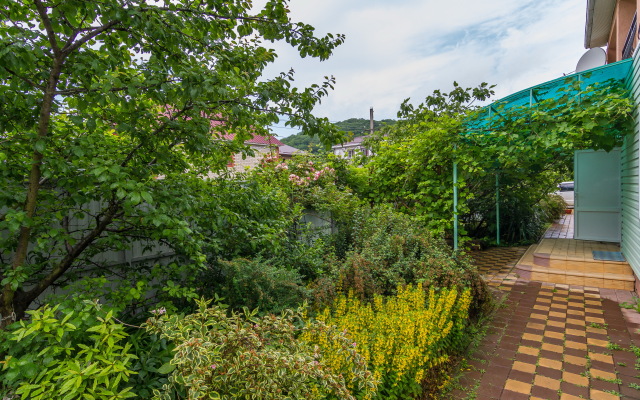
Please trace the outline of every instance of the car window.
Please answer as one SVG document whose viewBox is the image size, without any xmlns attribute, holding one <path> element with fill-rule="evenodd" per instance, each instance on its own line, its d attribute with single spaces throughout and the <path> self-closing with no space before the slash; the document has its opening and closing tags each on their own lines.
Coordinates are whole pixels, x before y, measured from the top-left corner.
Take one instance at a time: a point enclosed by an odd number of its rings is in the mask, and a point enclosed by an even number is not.
<svg viewBox="0 0 640 400">
<path fill-rule="evenodd" d="M 574 191 L 574 184 L 572 183 L 568 183 L 564 184 L 560 184 L 559 187 L 560 191 L 563 192 Z"/>
</svg>

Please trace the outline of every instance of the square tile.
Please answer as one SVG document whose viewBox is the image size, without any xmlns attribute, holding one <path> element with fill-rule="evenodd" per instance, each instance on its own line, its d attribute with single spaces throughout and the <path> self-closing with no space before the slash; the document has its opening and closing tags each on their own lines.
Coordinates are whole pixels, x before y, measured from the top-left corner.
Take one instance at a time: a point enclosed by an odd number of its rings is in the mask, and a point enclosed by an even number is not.
<svg viewBox="0 0 640 400">
<path fill-rule="evenodd" d="M 560 389 L 560 382 L 559 380 L 546 377 L 537 374 L 534 380 L 534 385 L 544 387 L 556 391 Z"/>
<path fill-rule="evenodd" d="M 576 385 L 581 386 L 588 386 L 589 384 L 589 379 L 588 377 L 577 374 L 572 373 L 565 371 L 563 371 L 563 381 Z"/>
<path fill-rule="evenodd" d="M 531 364 L 518 361 L 515 361 L 513 364 L 512 369 L 519 371 L 530 373 L 535 373 L 536 366 L 535 364 Z"/>
<path fill-rule="evenodd" d="M 521 353 L 534 356 L 538 356 L 540 350 L 536 348 L 525 346 L 520 346 L 517 351 L 519 353 Z"/>
<path fill-rule="evenodd" d="M 545 358 L 540 358 L 537 365 L 541 366 L 555 369 L 560 370 L 562 369 L 562 363 L 561 361 L 553 360 Z"/>
<path fill-rule="evenodd" d="M 555 345 L 547 343 L 543 343 L 541 348 L 543 349 L 541 350 L 545 350 L 557 353 L 562 353 L 563 351 L 563 347 L 559 345 Z"/>
<path fill-rule="evenodd" d="M 565 354 L 564 357 L 564 362 L 572 364 L 582 366 L 586 366 L 588 360 L 584 357 L 579 357 Z"/>
<path fill-rule="evenodd" d="M 506 382 L 504 389 L 512 391 L 518 393 L 526 394 L 528 395 L 531 391 L 531 384 L 529 384 L 522 382 L 510 379 L 509 378 Z"/>
</svg>

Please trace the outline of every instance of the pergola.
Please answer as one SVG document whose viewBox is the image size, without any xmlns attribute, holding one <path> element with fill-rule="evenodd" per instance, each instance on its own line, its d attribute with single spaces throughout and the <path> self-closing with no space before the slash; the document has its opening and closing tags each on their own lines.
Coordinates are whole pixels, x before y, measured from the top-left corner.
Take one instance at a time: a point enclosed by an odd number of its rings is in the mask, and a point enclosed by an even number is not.
<svg viewBox="0 0 640 400">
<path fill-rule="evenodd" d="M 515 93 L 494 102 L 484 107 L 474 116 L 473 120 L 467 121 L 466 126 L 470 132 L 492 132 L 492 123 L 500 118 L 502 113 L 516 108 L 527 107 L 533 108 L 539 103 L 545 100 L 557 98 L 568 94 L 579 97 L 582 90 L 592 85 L 610 82 L 612 86 L 619 83 L 628 84 L 633 60 L 627 59 L 619 62 L 609 64 L 569 75 L 543 83 Z M 454 243 L 454 250 L 458 250 L 458 164 L 454 161 L 453 168 L 453 185 Z M 496 241 L 500 245 L 500 186 L 499 175 L 496 173 Z"/>
</svg>

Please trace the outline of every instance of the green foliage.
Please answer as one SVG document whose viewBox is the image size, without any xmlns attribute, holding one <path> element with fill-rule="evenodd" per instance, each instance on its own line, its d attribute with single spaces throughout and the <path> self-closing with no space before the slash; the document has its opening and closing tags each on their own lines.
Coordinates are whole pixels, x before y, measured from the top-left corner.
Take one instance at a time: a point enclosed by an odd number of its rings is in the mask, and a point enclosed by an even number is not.
<svg viewBox="0 0 640 400">
<path fill-rule="evenodd" d="M 332 88 L 333 78 L 306 88 L 293 87 L 294 71 L 273 76 L 265 75 L 265 69 L 277 56 L 266 42 L 285 41 L 301 55 L 325 60 L 345 38 L 341 35 L 316 36 L 312 26 L 291 20 L 286 0 L 273 0 L 256 9 L 247 1 L 199 2 L 180 0 L 165 3 L 131 0 L 33 2 L 29 3 L 0 0 L 0 55 L 0 166 L 0 285 L 0 315 L 22 317 L 28 306 L 50 286 L 85 274 L 103 276 L 106 269 L 123 276 L 131 272 L 129 266 L 116 266 L 104 259 L 109 252 L 143 248 L 147 256 L 167 245 L 181 263 L 183 276 L 195 276 L 193 270 L 203 265 L 206 253 L 227 250 L 198 214 L 207 207 L 202 195 L 211 187 L 201 177 L 223 170 L 232 154 L 251 152 L 244 143 L 253 133 L 263 134 L 286 113 L 288 125 L 299 127 L 328 143 L 341 136 L 326 118 L 315 118 L 310 111 Z M 233 141 L 220 140 L 223 133 L 236 134 Z M 232 218 L 232 206 L 219 219 Z"/>
<path fill-rule="evenodd" d="M 85 301 L 68 308 L 60 305 L 52 307 L 46 305 L 38 310 L 28 312 L 31 318 L 29 322 L 22 321 L 11 326 L 9 331 L 2 332 L 3 339 L 0 343 L 0 353 L 5 353 L 0 381 L 4 387 L 25 399 L 74 399 L 78 398 L 97 399 L 123 399 L 137 396 L 128 382 L 131 374 L 135 374 L 130 365 L 136 357 L 133 353 L 123 326 L 114 320 L 114 310 L 105 310 L 98 304 Z"/>
<path fill-rule="evenodd" d="M 476 316 L 483 310 L 489 298 L 487 287 L 470 260 L 461 254 L 453 254 L 450 247 L 440 238 L 434 235 L 419 222 L 414 221 L 408 216 L 387 207 L 377 207 L 373 209 L 362 209 L 353 214 L 353 225 L 343 227 L 346 233 L 341 237 L 349 243 L 342 243 L 337 245 L 350 248 L 343 260 L 334 260 L 334 278 L 338 290 L 346 293 L 351 291 L 361 299 L 371 299 L 375 294 L 394 295 L 398 286 L 420 283 L 427 287 L 455 287 L 459 289 L 470 288 L 472 295 L 471 314 Z M 336 292 L 324 282 L 324 291 Z M 315 296 L 331 298 L 319 293 Z"/>
<path fill-rule="evenodd" d="M 301 132 L 281 139 L 281 142 L 288 145 L 303 151 L 307 151 L 316 154 L 320 153 L 324 147 L 317 136 L 310 136 Z"/>
<path fill-rule="evenodd" d="M 447 363 L 451 354 L 460 351 L 467 322 L 470 297 L 468 289 L 460 292 L 455 289 L 447 289 L 435 290 L 432 286 L 427 294 L 420 283 L 414 287 L 410 285 L 404 288 L 399 287 L 397 296 L 389 297 L 375 296 L 372 303 L 362 303 L 353 293 L 337 298 L 330 308 L 325 309 L 317 318 L 326 323 L 345 330 L 357 349 L 367 360 L 374 377 L 379 383 L 375 399 L 396 399 L 421 398 L 422 387 L 434 384 L 427 381 L 429 373 Z M 303 339 L 318 345 L 327 356 L 329 365 L 340 366 L 344 363 L 339 347 L 324 337 L 308 332 L 303 335 Z"/>
<path fill-rule="evenodd" d="M 131 345 L 131 353 L 135 355 L 134 359 L 130 363 L 129 368 L 133 371 L 133 375 L 129 379 L 129 384 L 132 388 L 132 392 L 136 393 L 141 399 L 149 399 L 153 397 L 154 390 L 160 390 L 163 386 L 168 383 L 167 373 L 163 371 L 173 357 L 173 344 L 162 338 L 157 334 L 150 334 L 143 329 L 137 329 L 129 336 L 128 341 Z M 163 312 L 157 310 L 166 310 L 163 308 L 158 308 L 155 312 Z"/>
<path fill-rule="evenodd" d="M 346 168 L 336 157 L 330 155 L 325 157 L 309 155 L 296 155 L 289 161 L 280 163 L 275 160 L 267 161 L 259 168 L 252 171 L 255 178 L 260 181 L 265 182 L 272 187 L 279 187 L 288 194 L 291 206 L 298 205 L 306 209 L 322 213 L 328 213 L 334 221 L 341 221 L 350 216 L 351 212 L 360 205 L 361 201 L 353 192 L 337 175 L 335 164 L 340 166 L 336 168 Z"/>
<path fill-rule="evenodd" d="M 620 303 L 620 307 L 627 309 L 631 309 L 639 313 L 640 313 L 640 297 L 636 296 L 634 296 L 632 300 L 633 301 Z M 640 354 L 639 357 L 640 359 Z"/>
<path fill-rule="evenodd" d="M 338 129 L 343 132 L 350 133 L 354 136 L 359 136 L 366 135 L 370 133 L 370 120 L 362 118 L 351 118 L 349 119 L 333 123 Z M 381 120 L 374 120 L 374 130 L 379 130 L 384 127 L 393 125 L 396 121 L 392 119 L 385 119 Z"/>
<path fill-rule="evenodd" d="M 272 264 L 271 260 L 263 260 L 258 258 L 253 260 L 243 259 L 235 259 L 231 261 L 220 261 L 209 266 L 204 274 L 199 280 L 202 295 L 211 298 L 219 295 L 232 309 L 240 310 L 244 307 L 251 309 L 256 309 L 261 313 L 279 313 L 288 308 L 294 309 L 302 305 L 308 295 L 308 289 L 306 289 L 301 277 L 297 271 Z"/>
<path fill-rule="evenodd" d="M 163 370 L 169 373 L 169 383 L 154 392 L 154 399 L 171 399 L 176 390 L 184 388 L 189 399 L 226 399 L 230 398 L 247 399 L 253 398 L 268 399 L 324 399 L 328 396 L 341 399 L 354 399 L 340 370 L 333 370 L 312 346 L 296 339 L 299 334 L 310 330 L 320 335 L 324 335 L 341 347 L 341 355 L 355 375 L 355 381 L 350 383 L 365 393 L 373 391 L 374 384 L 365 362 L 352 346 L 350 341 L 336 329 L 320 324 L 312 324 L 297 329 L 295 323 L 302 316 L 288 311 L 280 317 L 272 315 L 259 318 L 245 310 L 244 314 L 228 313 L 222 305 L 209 306 L 209 301 L 199 300 L 197 312 L 186 316 L 158 314 L 147 322 L 147 331 L 158 334 L 175 344 L 175 356 Z"/>
</svg>

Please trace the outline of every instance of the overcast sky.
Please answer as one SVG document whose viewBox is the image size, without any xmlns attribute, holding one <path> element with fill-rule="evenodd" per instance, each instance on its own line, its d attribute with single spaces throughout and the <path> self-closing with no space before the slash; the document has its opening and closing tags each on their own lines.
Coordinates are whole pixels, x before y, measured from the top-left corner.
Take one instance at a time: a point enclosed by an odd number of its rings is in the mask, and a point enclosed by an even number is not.
<svg viewBox="0 0 640 400">
<path fill-rule="evenodd" d="M 394 118 L 401 102 L 408 97 L 418 104 L 435 89 L 450 90 L 454 80 L 466 87 L 486 82 L 496 85 L 496 99 L 573 71 L 584 50 L 584 31 L 586 0 L 305 0 L 290 0 L 292 19 L 312 24 L 319 34 L 341 33 L 346 35 L 346 40 L 328 61 L 320 62 L 316 59 L 300 59 L 295 52 L 283 45 L 275 46 L 280 58 L 267 71 L 272 74 L 294 68 L 298 86 L 321 82 L 326 75 L 333 75 L 337 81 L 335 89 L 315 110 L 317 115 L 338 121 L 353 117 L 368 118 L 370 106 L 374 108 L 375 119 Z M 279 138 L 296 133 L 298 129 L 280 129 L 275 126 L 274 131 Z"/>
</svg>

